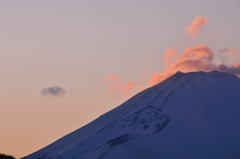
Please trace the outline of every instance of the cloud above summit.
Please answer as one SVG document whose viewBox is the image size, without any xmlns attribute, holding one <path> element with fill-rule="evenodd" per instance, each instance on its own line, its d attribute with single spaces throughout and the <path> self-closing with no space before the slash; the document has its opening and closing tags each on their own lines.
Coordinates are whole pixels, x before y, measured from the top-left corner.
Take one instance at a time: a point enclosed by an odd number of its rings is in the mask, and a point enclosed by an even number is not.
<svg viewBox="0 0 240 159">
<path fill-rule="evenodd" d="M 193 72 L 200 71 L 208 72 L 216 70 L 218 71 L 230 73 L 235 75 L 240 76 L 240 55 L 238 49 L 234 48 L 222 48 L 217 51 L 213 51 L 208 45 L 204 44 L 198 44 L 186 47 L 185 50 L 181 51 L 177 50 L 176 48 L 172 47 L 166 50 L 162 61 L 160 61 L 163 65 L 163 71 L 159 72 L 148 71 L 151 75 L 148 79 L 148 86 L 151 86 L 161 82 L 173 75 L 177 72 L 180 71 L 185 73 L 189 72 Z M 105 77 L 108 82 L 110 90 L 116 90 L 121 89 L 127 92 L 131 92 L 135 88 L 140 85 L 139 82 L 131 80 L 126 84 L 123 84 L 119 76 L 112 74 Z M 186 33 L 192 38 L 197 38 L 201 32 L 203 27 L 209 22 L 208 18 L 200 16 L 196 16 L 190 24 L 190 25 L 185 28 Z"/>
<path fill-rule="evenodd" d="M 186 30 L 185 30 L 190 37 L 195 38 L 200 34 L 202 27 L 208 23 L 208 19 L 204 17 L 200 16 L 196 16 L 194 20 L 192 22 L 187 28 L 186 26 Z"/>
<path fill-rule="evenodd" d="M 180 71 L 185 73 L 189 72 L 193 72 L 200 71 L 208 72 L 216 70 L 221 72 L 225 72 L 236 75 L 240 76 L 240 55 L 237 49 L 227 48 L 221 49 L 217 52 L 215 52 L 208 46 L 204 44 L 198 44 L 198 45 L 186 47 L 184 51 L 178 52 L 175 48 L 171 48 L 167 49 L 163 58 L 163 62 L 166 69 L 162 72 L 158 72 L 148 71 L 148 73 L 152 74 L 148 81 L 149 86 L 151 86 L 161 82 L 173 75 L 177 72 Z M 108 74 L 104 80 L 108 86 L 109 90 L 114 91 L 120 92 L 120 94 L 126 94 L 131 95 L 132 91 L 137 88 L 142 88 L 143 90 L 147 86 L 143 86 L 140 80 L 130 80 L 126 83 L 123 83 L 119 75 L 113 74 Z"/>
<path fill-rule="evenodd" d="M 209 72 L 215 70 L 223 72 L 227 72 L 233 74 L 240 75 L 240 62 L 238 61 L 240 56 L 239 55 L 236 50 L 228 48 L 226 49 L 221 49 L 221 57 L 231 57 L 233 53 L 235 56 L 235 58 L 231 60 L 231 64 L 227 63 L 226 64 L 225 58 L 220 58 L 219 53 L 214 53 L 211 49 L 211 48 L 203 44 L 202 44 L 194 46 L 188 47 L 181 53 L 177 54 L 175 50 L 176 49 L 170 48 L 175 51 L 174 52 L 169 54 L 169 50 L 165 51 L 164 63 L 166 58 L 167 60 L 171 64 L 169 68 L 164 72 L 160 72 L 154 73 L 150 79 L 149 78 L 149 83 L 150 85 L 154 85 L 164 80 L 179 71 L 184 72 L 189 72 L 202 71 Z M 218 61 L 218 63 L 215 62 Z"/>
</svg>

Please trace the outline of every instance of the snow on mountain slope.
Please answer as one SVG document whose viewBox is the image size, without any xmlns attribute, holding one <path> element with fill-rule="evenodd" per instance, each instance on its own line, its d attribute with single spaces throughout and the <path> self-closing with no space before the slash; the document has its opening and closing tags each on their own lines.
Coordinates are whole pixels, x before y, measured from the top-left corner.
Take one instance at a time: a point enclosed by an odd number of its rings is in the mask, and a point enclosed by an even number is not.
<svg viewBox="0 0 240 159">
<path fill-rule="evenodd" d="M 217 158 L 221 159 L 230 158 L 240 158 L 240 80 L 237 76 L 220 72 L 215 71 L 207 73 L 203 72 L 185 73 L 179 72 L 165 81 L 159 84 L 145 90 L 136 95 L 121 105 L 101 116 L 87 125 L 67 135 L 44 148 L 28 156 L 23 159 L 42 159 L 46 158 L 57 159 L 69 159 L 73 158 L 78 159 L 93 159 L 97 158 L 110 159 L 130 159 L 137 158 L 141 159 L 178 158 L 186 158 L 203 159 Z"/>
</svg>

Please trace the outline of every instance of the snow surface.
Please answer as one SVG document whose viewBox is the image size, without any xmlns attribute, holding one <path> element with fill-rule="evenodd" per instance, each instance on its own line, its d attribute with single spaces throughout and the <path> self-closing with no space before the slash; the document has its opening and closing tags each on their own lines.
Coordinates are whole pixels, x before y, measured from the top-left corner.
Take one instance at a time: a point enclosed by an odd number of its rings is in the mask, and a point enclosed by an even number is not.
<svg viewBox="0 0 240 159">
<path fill-rule="evenodd" d="M 87 125 L 65 136 L 46 147 L 28 156 L 23 159 L 124 159 L 222 159 L 240 158 L 240 80 L 236 75 L 214 71 L 207 73 L 203 72 L 183 73 L 179 72 L 163 82 L 141 92 L 114 109 L 106 113 Z"/>
</svg>

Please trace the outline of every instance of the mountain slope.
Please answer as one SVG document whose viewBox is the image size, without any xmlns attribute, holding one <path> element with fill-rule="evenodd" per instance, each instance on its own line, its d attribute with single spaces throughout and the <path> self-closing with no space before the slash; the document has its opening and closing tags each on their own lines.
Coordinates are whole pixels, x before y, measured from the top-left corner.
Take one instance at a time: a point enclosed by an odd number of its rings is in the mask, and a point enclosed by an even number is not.
<svg viewBox="0 0 240 159">
<path fill-rule="evenodd" d="M 142 159 L 175 158 L 206 158 L 224 158 L 240 158 L 240 139 L 238 139 L 240 135 L 240 79 L 234 75 L 215 71 L 208 73 L 203 72 L 185 73 L 179 72 L 163 82 L 145 90 L 136 95 L 121 105 L 101 116 L 97 119 L 85 126 L 67 135 L 46 147 L 28 156 L 23 159 L 49 158 L 53 159 L 62 158 L 88 159 L 101 158 L 105 159 L 138 158 Z"/>
</svg>

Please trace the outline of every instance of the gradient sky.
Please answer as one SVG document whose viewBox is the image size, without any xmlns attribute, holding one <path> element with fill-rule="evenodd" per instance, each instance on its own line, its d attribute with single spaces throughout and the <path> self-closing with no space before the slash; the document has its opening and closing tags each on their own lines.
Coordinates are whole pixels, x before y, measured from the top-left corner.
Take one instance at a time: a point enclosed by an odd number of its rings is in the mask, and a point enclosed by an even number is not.
<svg viewBox="0 0 240 159">
<path fill-rule="evenodd" d="M 235 53 L 239 53 L 240 43 L 240 0 L 170 0 L 147 0 L 125 0 L 117 1 L 107 0 L 99 1 L 95 0 L 67 1 L 60 0 L 42 1 L 22 0 L 24 1 L 1 0 L 0 5 L 0 128 L 0 152 L 11 154 L 17 157 L 23 157 L 51 143 L 61 137 L 86 124 L 107 111 L 114 108 L 145 87 L 149 87 L 148 80 L 156 72 L 164 72 L 166 68 L 163 62 L 165 52 L 170 48 L 173 48 L 182 53 L 188 46 L 195 46 L 199 44 L 207 45 L 215 53 L 231 48 Z M 207 18 L 208 22 L 202 26 L 200 33 L 195 37 L 189 36 L 185 29 L 192 23 L 196 16 L 201 16 Z M 105 78 L 112 73 L 120 78 L 119 90 L 110 90 Z M 43 88 L 57 86 L 67 91 L 62 95 L 56 95 L 42 94 Z M 132 90 L 131 83 L 127 85 L 130 79 L 139 86 Z"/>
</svg>

